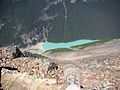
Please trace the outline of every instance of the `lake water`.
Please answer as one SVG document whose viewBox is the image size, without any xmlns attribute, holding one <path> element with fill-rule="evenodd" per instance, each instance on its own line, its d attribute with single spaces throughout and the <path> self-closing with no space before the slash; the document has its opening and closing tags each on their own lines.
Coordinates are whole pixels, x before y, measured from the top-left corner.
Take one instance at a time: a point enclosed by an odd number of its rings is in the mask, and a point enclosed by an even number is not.
<svg viewBox="0 0 120 90">
<path fill-rule="evenodd" d="M 80 45 L 84 44 L 98 41 L 99 40 L 90 40 L 82 39 L 84 40 L 79 40 L 65 43 L 59 43 L 47 42 L 43 43 L 43 51 L 51 50 L 52 49 L 65 48 L 69 48 L 73 46 Z"/>
</svg>

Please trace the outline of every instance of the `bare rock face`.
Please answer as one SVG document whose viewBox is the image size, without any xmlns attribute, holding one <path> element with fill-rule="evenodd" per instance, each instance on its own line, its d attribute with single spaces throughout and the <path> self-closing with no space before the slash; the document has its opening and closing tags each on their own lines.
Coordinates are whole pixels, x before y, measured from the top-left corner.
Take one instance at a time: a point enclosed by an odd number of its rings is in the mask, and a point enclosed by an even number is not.
<svg viewBox="0 0 120 90">
<path fill-rule="evenodd" d="M 5 74 L 4 74 L 2 78 L 2 82 L 3 86 L 1 86 L 5 89 L 3 90 L 57 90 L 57 85 L 55 83 L 49 84 L 45 84 L 52 81 L 52 82 L 56 81 L 53 79 L 49 80 L 51 79 L 38 79 L 40 78 L 35 79 L 31 79 L 30 76 L 25 73 L 21 73 L 11 74 L 7 73 Z"/>
<path fill-rule="evenodd" d="M 2 86 L 1 88 L 5 90 L 57 90 L 59 89 L 61 84 L 63 84 L 63 70 L 61 66 L 56 64 L 56 68 L 54 71 L 54 68 L 49 68 L 50 72 L 48 70 L 49 65 L 50 67 L 50 62 L 46 61 L 47 60 L 43 61 L 43 60 L 39 58 L 40 59 L 33 57 L 24 57 L 12 58 L 12 52 L 7 48 L 1 48 L 1 54 L 0 52 L 1 57 L 0 61 L 0 65 L 1 75 L 0 73 L 1 78 L 0 79 Z"/>
<path fill-rule="evenodd" d="M 48 62 L 41 62 L 40 60 L 27 57 L 26 57 L 14 59 L 12 61 L 6 60 L 6 62 L 4 62 L 4 66 L 2 62 L 2 64 L 4 67 L 2 70 L 2 79 L 1 77 L 2 88 L 5 90 L 17 90 L 19 87 L 19 90 L 58 90 L 58 86 L 59 88 L 62 83 L 63 85 L 63 72 L 61 68 L 60 68 L 57 70 L 56 71 L 52 70 L 51 72 L 47 72 L 48 69 L 47 68 L 49 64 Z M 17 70 L 6 70 L 5 66 L 6 67 L 15 67 L 19 69 Z"/>
<path fill-rule="evenodd" d="M 82 60 L 79 65 L 80 71 L 80 85 L 84 87 L 85 88 L 95 89 L 100 90 L 104 90 L 102 89 L 109 90 L 120 90 L 120 65 L 119 67 L 120 63 L 120 53 L 115 54 L 113 53 L 105 56 L 101 56 L 96 58 L 92 58 L 87 60 Z"/>
<path fill-rule="evenodd" d="M 12 52 L 11 52 L 10 48 L 6 47 L 2 47 L 1 49 L 0 47 L 0 56 L 1 60 L 3 58 L 13 58 Z"/>
<path fill-rule="evenodd" d="M 0 59 L 0 70 L 2 67 L 1 74 L 1 80 L 2 88 L 5 90 L 65 90 L 66 85 L 66 81 L 65 75 L 66 73 L 64 69 L 64 65 L 69 64 L 74 64 L 77 69 L 75 71 L 76 71 L 78 83 L 82 89 L 83 90 L 120 90 L 120 52 L 115 52 L 99 56 L 91 57 L 69 62 L 67 63 L 61 63 L 57 64 L 53 62 L 52 63 L 46 60 L 44 62 L 43 60 L 39 58 L 29 57 L 21 57 L 13 59 L 7 57 L 8 56 L 12 55 L 9 52 L 7 55 L 6 51 L 7 52 L 10 50 L 1 49 L 0 54 L 2 58 L 5 57 L 6 57 L 8 58 L 2 59 Z M 73 70 L 74 71 L 73 69 L 69 69 L 72 71 Z M 3 53 L 5 52 L 6 54 Z M 2 54 L 1 52 L 2 50 Z"/>
</svg>

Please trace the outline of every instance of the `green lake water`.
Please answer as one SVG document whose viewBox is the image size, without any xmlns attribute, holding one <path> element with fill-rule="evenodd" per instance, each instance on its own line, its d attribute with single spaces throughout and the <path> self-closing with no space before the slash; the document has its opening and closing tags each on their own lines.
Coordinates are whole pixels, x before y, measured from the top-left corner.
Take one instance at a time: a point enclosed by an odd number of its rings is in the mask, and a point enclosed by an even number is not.
<svg viewBox="0 0 120 90">
<path fill-rule="evenodd" d="M 69 48 L 73 46 L 80 45 L 84 44 L 98 41 L 99 40 L 92 40 L 82 39 L 84 40 L 79 40 L 65 43 L 59 43 L 47 42 L 43 43 L 43 51 L 52 50 L 52 49 L 65 48 Z"/>
</svg>

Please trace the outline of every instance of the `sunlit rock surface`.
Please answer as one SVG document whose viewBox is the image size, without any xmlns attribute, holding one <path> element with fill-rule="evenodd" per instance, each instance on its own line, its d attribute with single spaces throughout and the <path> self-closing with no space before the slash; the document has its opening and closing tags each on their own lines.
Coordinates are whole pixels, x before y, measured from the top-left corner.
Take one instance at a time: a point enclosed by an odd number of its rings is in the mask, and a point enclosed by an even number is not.
<svg viewBox="0 0 120 90">
<path fill-rule="evenodd" d="M 17 90 L 15 89 L 22 90 L 65 90 L 65 88 L 67 88 L 65 79 L 64 74 L 65 72 L 64 65 L 70 64 L 74 64 L 77 68 L 77 73 L 79 77 L 77 77 L 77 79 L 79 82 L 80 88 L 83 90 L 94 90 L 92 89 L 101 90 L 120 90 L 120 49 L 118 48 L 120 45 L 118 41 L 120 40 L 113 40 L 111 43 L 111 40 L 108 44 L 108 42 L 101 45 L 98 45 L 93 48 L 93 46 L 83 49 L 82 52 L 85 54 L 83 55 L 88 54 L 88 53 L 85 53 L 84 50 L 89 50 L 89 55 L 90 54 L 92 53 L 93 55 L 93 51 L 97 54 L 89 57 L 76 59 L 77 58 L 67 61 L 64 57 L 60 57 L 64 60 L 62 61 L 58 59 L 55 60 L 48 57 L 48 59 L 49 60 L 45 61 L 39 58 L 27 57 L 23 57 L 12 59 L 1 57 L 0 62 L 0 67 L 7 67 L 18 68 L 18 70 L 8 70 L 4 68 L 2 69 L 1 80 L 2 88 L 5 90 Z M 50 63 L 51 62 L 55 61 L 58 65 L 58 69 L 57 70 L 47 71 Z M 103 47 L 109 50 L 106 53 L 106 49 L 104 53 L 105 54 L 101 54 L 101 50 L 103 50 Z M 75 57 L 80 56 L 80 55 L 78 52 Z M 72 51 L 72 53 L 75 53 L 77 51 Z M 62 53 L 67 55 L 66 52 Z M 67 53 L 71 53 L 69 52 L 67 52 Z M 97 52 L 99 51 L 100 53 Z"/>
</svg>

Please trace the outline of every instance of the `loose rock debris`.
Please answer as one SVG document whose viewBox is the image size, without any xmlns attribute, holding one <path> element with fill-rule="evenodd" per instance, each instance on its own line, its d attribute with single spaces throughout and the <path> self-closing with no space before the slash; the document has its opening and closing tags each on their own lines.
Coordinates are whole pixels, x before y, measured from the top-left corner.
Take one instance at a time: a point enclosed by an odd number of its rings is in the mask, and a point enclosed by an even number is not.
<svg viewBox="0 0 120 90">
<path fill-rule="evenodd" d="M 33 57 L 24 57 L 12 58 L 11 59 L 12 55 L 9 50 L 10 49 L 6 50 L 5 48 L 1 48 L 3 49 L 0 49 L 0 67 L 3 68 L 1 72 L 2 72 L 2 76 L 1 80 L 2 86 L 4 90 L 16 90 L 17 87 L 21 88 L 21 90 L 45 90 L 65 90 L 66 83 L 64 73 L 65 73 L 63 64 L 57 64 L 53 62 L 46 61 L 44 62 L 39 58 L 40 59 Z M 120 53 L 111 53 L 111 54 L 104 56 L 103 56 L 92 58 L 81 60 L 79 61 L 81 62 L 76 62 L 76 66 L 78 67 L 79 77 L 79 83 L 82 90 L 88 90 L 86 89 L 93 90 L 120 90 Z M 6 67 L 15 68 L 17 68 L 17 70 L 10 70 Z M 33 83 L 34 81 L 34 85 Z"/>
</svg>

